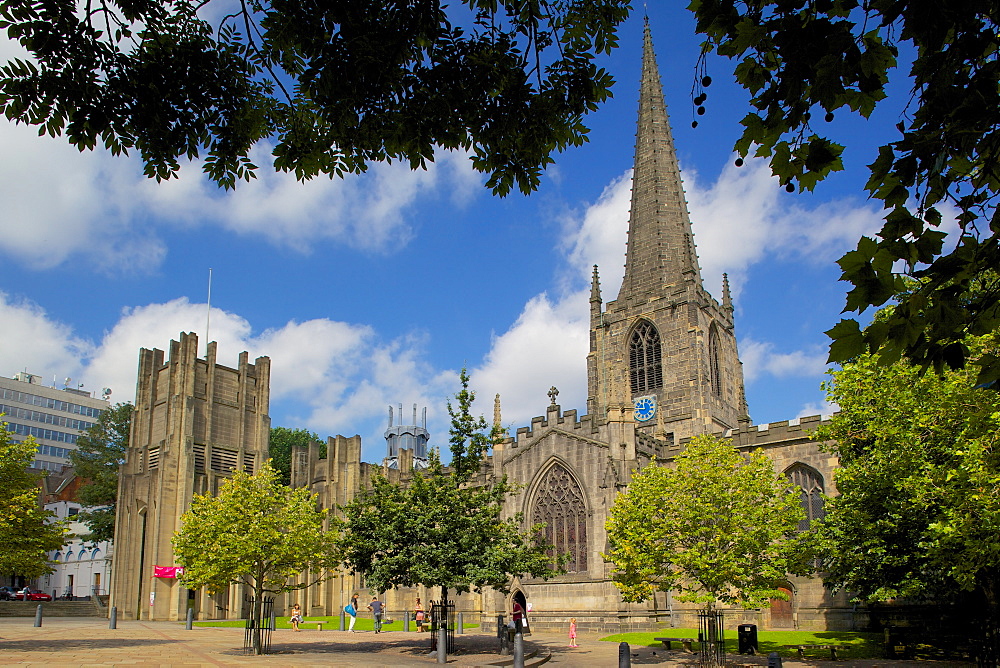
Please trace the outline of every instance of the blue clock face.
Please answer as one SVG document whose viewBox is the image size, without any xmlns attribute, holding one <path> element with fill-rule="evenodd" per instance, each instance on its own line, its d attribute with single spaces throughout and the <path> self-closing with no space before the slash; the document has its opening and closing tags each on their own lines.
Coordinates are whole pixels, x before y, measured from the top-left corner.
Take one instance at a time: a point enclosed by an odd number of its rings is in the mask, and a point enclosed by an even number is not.
<svg viewBox="0 0 1000 668">
<path fill-rule="evenodd" d="M 634 402 L 634 416 L 635 420 L 643 422 L 650 420 L 656 415 L 656 396 L 646 396 L 637 398 Z"/>
</svg>

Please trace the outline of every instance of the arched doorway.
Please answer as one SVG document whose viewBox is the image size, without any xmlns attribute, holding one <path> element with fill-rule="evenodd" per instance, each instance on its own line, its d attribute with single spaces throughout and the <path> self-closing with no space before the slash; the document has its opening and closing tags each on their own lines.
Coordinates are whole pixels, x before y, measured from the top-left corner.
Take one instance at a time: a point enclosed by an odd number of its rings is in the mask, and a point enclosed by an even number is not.
<svg viewBox="0 0 1000 668">
<path fill-rule="evenodd" d="M 522 633 L 526 635 L 530 634 L 530 629 L 529 625 L 530 621 L 528 614 L 528 605 L 523 591 L 517 589 L 512 596 L 512 609 L 514 601 L 520 605 L 522 610 L 524 611 L 524 615 L 522 625 Z"/>
<path fill-rule="evenodd" d="M 777 590 L 787 596 L 787 600 L 780 598 L 772 598 L 770 601 L 770 628 L 794 628 L 793 606 L 794 600 L 794 593 L 790 587 L 780 586 Z"/>
</svg>

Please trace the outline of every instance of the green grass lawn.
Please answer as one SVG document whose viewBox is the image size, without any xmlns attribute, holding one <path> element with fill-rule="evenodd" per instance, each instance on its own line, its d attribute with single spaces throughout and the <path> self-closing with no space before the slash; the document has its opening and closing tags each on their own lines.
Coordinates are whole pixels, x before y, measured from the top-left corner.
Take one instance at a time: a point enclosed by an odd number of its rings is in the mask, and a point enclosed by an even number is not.
<svg viewBox="0 0 1000 668">
<path fill-rule="evenodd" d="M 825 631 L 758 631 L 758 646 L 759 654 L 766 655 L 772 652 L 778 652 L 780 656 L 797 657 L 797 651 L 785 646 L 794 645 L 809 645 L 832 644 L 849 648 L 838 652 L 838 657 L 851 659 L 874 658 L 882 658 L 884 654 L 883 635 L 878 633 Z M 601 638 L 602 641 L 617 642 L 627 642 L 632 646 L 662 647 L 662 643 L 654 640 L 655 637 L 685 637 L 698 638 L 698 629 L 667 628 L 654 632 L 641 632 L 617 634 Z M 735 629 L 726 629 L 725 633 L 727 653 L 736 653 L 738 649 L 737 633 Z M 817 659 L 830 659 L 830 650 L 813 650 L 806 652 L 806 658 Z"/>
<path fill-rule="evenodd" d="M 194 626 L 210 627 L 246 628 L 246 620 L 224 620 L 222 621 L 204 621 L 194 622 Z M 322 630 L 339 630 L 339 616 L 306 616 L 305 621 L 326 621 Z M 354 627 L 356 631 L 373 631 L 374 623 L 372 619 L 359 616 Z M 383 624 L 382 629 L 386 631 L 403 631 L 404 627 L 402 619 L 393 618 L 392 624 Z M 276 618 L 276 629 L 290 629 L 291 626 L 286 616 Z M 316 626 L 307 623 L 300 627 L 303 631 L 316 630 Z M 463 625 L 464 629 L 478 628 L 478 624 L 466 622 Z M 411 619 L 410 628 L 411 632 L 416 632 L 416 622 Z M 345 622 L 345 630 L 349 624 L 349 618 Z"/>
</svg>

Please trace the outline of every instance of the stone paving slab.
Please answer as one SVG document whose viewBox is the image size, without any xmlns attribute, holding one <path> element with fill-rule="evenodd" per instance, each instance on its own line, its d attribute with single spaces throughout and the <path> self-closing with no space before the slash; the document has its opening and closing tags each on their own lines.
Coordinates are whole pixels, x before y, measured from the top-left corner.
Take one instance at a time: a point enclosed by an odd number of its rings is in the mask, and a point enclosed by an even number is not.
<svg viewBox="0 0 1000 668">
<path fill-rule="evenodd" d="M 46 618 L 41 628 L 33 628 L 33 619 L 0 618 L 0 664 L 52 668 L 76 668 L 96 666 L 203 668 L 222 666 L 319 666 L 381 668 L 436 666 L 436 657 L 429 655 L 428 640 L 412 632 L 356 633 L 311 629 L 298 632 L 282 629 L 272 633 L 272 654 L 265 656 L 243 655 L 243 629 L 198 627 L 188 632 L 183 623 L 119 621 L 117 630 L 108 629 L 107 620 L 80 618 Z M 536 650 L 541 655 L 552 654 L 547 665 L 574 668 L 617 668 L 619 645 L 598 640 L 598 635 L 579 637 L 580 648 L 570 648 L 562 635 L 535 633 L 526 642 L 526 651 Z M 455 636 L 459 651 L 448 658 L 448 665 L 464 668 L 484 666 L 499 660 L 493 635 L 469 633 Z M 864 668 L 968 666 L 972 664 L 920 661 L 853 660 L 805 662 L 785 658 L 784 668 Z M 677 650 L 641 647 L 629 651 L 632 666 L 697 666 L 696 656 Z M 767 657 L 731 657 L 731 666 L 767 666 Z"/>
</svg>

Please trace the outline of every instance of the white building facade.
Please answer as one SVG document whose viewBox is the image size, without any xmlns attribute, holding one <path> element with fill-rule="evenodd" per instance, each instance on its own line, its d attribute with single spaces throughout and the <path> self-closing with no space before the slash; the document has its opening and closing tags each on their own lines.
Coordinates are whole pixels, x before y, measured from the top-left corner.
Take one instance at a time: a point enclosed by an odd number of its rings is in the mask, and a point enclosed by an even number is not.
<svg viewBox="0 0 1000 668">
<path fill-rule="evenodd" d="M 111 561 L 113 549 L 111 542 L 102 542 L 95 544 L 85 544 L 78 536 L 86 534 L 89 530 L 84 523 L 72 520 L 81 510 L 80 504 L 73 501 L 61 500 L 45 504 L 46 509 L 54 512 L 59 521 L 68 521 L 67 528 L 73 538 L 66 543 L 61 550 L 49 553 L 51 565 L 55 569 L 53 573 L 38 578 L 33 587 L 52 594 L 54 598 L 80 598 L 106 594 L 110 577 Z"/>
</svg>

